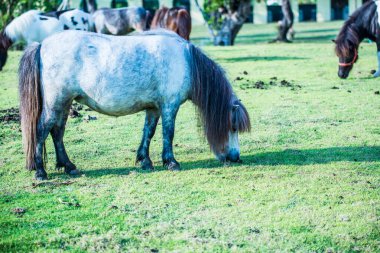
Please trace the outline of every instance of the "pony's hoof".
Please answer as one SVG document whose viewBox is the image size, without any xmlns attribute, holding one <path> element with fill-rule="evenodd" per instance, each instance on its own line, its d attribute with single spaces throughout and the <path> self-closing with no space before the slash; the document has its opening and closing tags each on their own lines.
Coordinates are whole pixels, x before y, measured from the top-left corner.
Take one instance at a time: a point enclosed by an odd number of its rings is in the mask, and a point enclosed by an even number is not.
<svg viewBox="0 0 380 253">
<path fill-rule="evenodd" d="M 35 179 L 39 181 L 47 180 L 48 178 L 46 172 L 44 173 L 40 172 L 36 172 L 35 175 Z"/>
<path fill-rule="evenodd" d="M 80 174 L 79 170 L 77 170 L 76 166 L 74 164 L 70 163 L 69 163 L 65 165 L 64 168 L 64 172 L 69 175 L 74 175 L 72 176 L 78 175 Z"/>
<path fill-rule="evenodd" d="M 380 71 L 379 73 L 378 71 L 374 73 L 373 76 L 375 78 L 379 77 L 380 75 Z"/>
<path fill-rule="evenodd" d="M 181 170 L 180 165 L 176 162 L 172 161 L 168 163 L 164 166 L 166 166 L 168 170 L 173 171 L 179 171 Z"/>
<path fill-rule="evenodd" d="M 138 159 L 137 159 L 135 164 L 137 165 L 139 164 L 141 169 L 144 170 L 154 170 L 153 164 L 151 160 L 149 158 L 145 158 L 140 160 Z"/>
</svg>

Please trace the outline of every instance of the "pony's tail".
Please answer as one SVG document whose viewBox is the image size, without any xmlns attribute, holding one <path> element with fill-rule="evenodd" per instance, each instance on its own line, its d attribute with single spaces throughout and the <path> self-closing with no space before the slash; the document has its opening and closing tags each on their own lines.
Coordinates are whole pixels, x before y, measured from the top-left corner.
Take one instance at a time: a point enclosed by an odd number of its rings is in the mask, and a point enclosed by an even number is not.
<svg viewBox="0 0 380 253">
<path fill-rule="evenodd" d="M 190 38 L 191 28 L 192 28 L 191 17 L 188 11 L 184 9 L 180 9 L 178 12 L 177 21 L 178 30 L 178 34 L 183 38 L 187 40 L 191 39 Z"/>
<path fill-rule="evenodd" d="M 40 49 L 41 45 L 37 43 L 34 43 L 26 49 L 20 62 L 19 71 L 19 88 L 20 108 L 21 124 L 23 144 L 26 157 L 26 169 L 31 170 L 36 169 L 36 165 L 34 159 L 37 142 L 37 125 L 42 109 L 42 101 L 40 87 Z"/>
</svg>

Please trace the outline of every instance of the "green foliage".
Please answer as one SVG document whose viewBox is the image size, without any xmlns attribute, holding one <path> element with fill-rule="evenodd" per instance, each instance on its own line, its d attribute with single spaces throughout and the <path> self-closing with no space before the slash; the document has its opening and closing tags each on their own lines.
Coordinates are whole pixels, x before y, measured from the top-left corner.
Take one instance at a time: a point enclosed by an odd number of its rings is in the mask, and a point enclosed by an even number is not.
<svg viewBox="0 0 380 253">
<path fill-rule="evenodd" d="M 203 8 L 207 16 L 206 21 L 208 23 L 209 27 L 215 30 L 220 30 L 223 22 L 223 17 L 221 12 L 219 11 L 223 8 L 227 8 L 225 6 L 226 1 L 220 0 L 205 0 Z"/>
<path fill-rule="evenodd" d="M 307 252 L 380 252 L 380 123 L 379 112 L 380 108 L 379 79 L 372 78 L 369 71 L 377 66 L 374 44 L 362 43 L 359 52 L 362 60 L 357 62 L 349 79 L 341 80 L 337 78 L 338 61 L 331 42 L 343 22 L 296 23 L 297 39 L 289 44 L 270 44 L 266 42 L 277 34 L 273 24 L 256 26 L 248 24 L 243 27 L 234 47 L 203 46 L 204 51 L 226 69 L 237 95 L 247 107 L 252 121 L 252 133 L 239 135 L 243 164 L 224 165 L 216 161 L 198 132 L 195 111 L 191 103 L 185 103 L 179 111 L 175 129 L 174 152 L 184 171 L 171 172 L 161 168 L 161 124 L 152 140 L 151 157 L 156 167 L 154 172 L 142 171 L 135 166 L 135 157 L 144 121 L 144 113 L 115 118 L 84 110 L 80 111 L 84 116 L 91 115 L 97 116 L 98 120 L 85 122 L 81 118 L 69 119 L 66 128 L 65 141 L 69 156 L 83 173 L 81 177 L 70 177 L 54 169 L 55 160 L 52 140 L 47 140 L 49 180 L 40 184 L 32 179 L 33 173 L 25 171 L 19 126 L 16 122 L 0 123 L 0 252 L 7 252 Z M 11 52 L 9 62 L 0 74 L 0 110 L 18 106 L 17 87 L 17 68 L 21 52 Z M 208 42 L 205 26 L 194 26 L 191 41 L 203 45 Z M 241 88 L 243 83 L 262 81 L 269 84 L 276 76 L 278 85 L 270 85 L 267 89 Z M 279 85 L 283 79 L 302 87 L 297 89 Z M 15 213 L 15 207 L 27 210 L 22 216 Z"/>
<path fill-rule="evenodd" d="M 28 10 L 35 9 L 40 10 L 46 12 L 51 11 L 56 9 L 61 1 L 62 0 L 32 0 L 34 1 L 28 0 L 4 0 L 4 3 L 0 5 L 0 29 L 6 24 L 11 21 L 11 19 L 16 17 Z"/>
</svg>

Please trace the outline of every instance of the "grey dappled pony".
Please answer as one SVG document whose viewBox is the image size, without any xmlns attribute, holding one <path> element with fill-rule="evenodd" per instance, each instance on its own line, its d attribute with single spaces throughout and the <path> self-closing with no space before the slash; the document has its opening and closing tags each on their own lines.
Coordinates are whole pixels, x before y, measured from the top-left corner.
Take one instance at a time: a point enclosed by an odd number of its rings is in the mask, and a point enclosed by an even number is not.
<svg viewBox="0 0 380 253">
<path fill-rule="evenodd" d="M 30 170 L 36 170 L 36 178 L 41 180 L 48 178 L 44 166 L 44 144 L 49 132 L 52 136 L 56 152 L 57 168 L 63 167 L 67 174 L 78 174 L 76 167 L 69 159 L 63 143 L 64 130 L 70 107 L 74 100 L 84 104 L 96 111 L 110 116 L 121 116 L 145 110 L 146 116 L 142 140 L 137 152 L 137 160 L 143 169 L 154 169 L 149 154 L 149 145 L 154 134 L 158 120 L 162 116 L 163 142 L 162 162 L 169 170 L 180 170 L 179 164 L 174 158 L 172 146 L 176 116 L 180 105 L 190 99 L 199 111 L 199 115 L 204 127 L 204 132 L 212 150 L 220 161 L 240 162 L 240 151 L 237 132 L 250 131 L 249 115 L 243 105 L 233 92 L 232 88 L 221 67 L 209 58 L 199 49 L 173 32 L 156 31 L 134 36 L 110 36 L 84 32 L 66 31 L 47 38 L 40 44 L 35 44 L 27 48 L 21 60 L 19 70 L 19 82 L 21 125 L 26 158 L 26 167 Z"/>
<path fill-rule="evenodd" d="M 147 17 L 148 13 L 144 8 L 140 7 L 127 7 L 123 8 L 118 8 L 114 9 L 108 8 L 99 9 L 93 13 L 93 18 L 96 32 L 105 34 L 118 35 L 125 35 L 135 30 L 139 32 L 146 30 Z"/>
</svg>

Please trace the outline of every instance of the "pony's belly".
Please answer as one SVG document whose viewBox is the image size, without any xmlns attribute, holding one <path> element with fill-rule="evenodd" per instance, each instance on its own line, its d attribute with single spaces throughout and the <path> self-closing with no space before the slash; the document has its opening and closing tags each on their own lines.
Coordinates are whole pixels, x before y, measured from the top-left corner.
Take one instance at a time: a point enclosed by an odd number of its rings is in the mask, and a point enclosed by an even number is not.
<svg viewBox="0 0 380 253">
<path fill-rule="evenodd" d="M 148 101 L 133 101 L 131 100 L 123 102 L 115 103 L 105 103 L 101 101 L 96 101 L 88 97 L 78 97 L 74 99 L 80 103 L 86 105 L 95 111 L 106 115 L 113 116 L 122 116 L 136 113 L 149 108 L 157 108 L 157 105 L 155 103 Z"/>
</svg>

